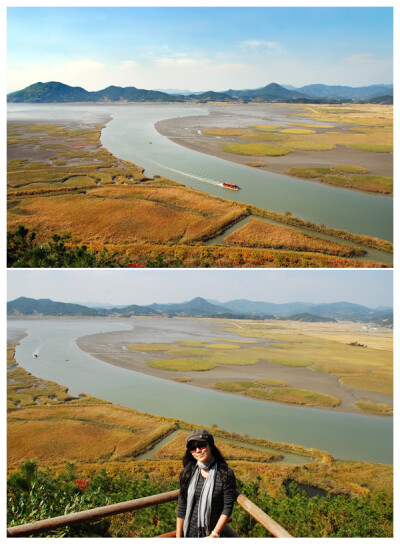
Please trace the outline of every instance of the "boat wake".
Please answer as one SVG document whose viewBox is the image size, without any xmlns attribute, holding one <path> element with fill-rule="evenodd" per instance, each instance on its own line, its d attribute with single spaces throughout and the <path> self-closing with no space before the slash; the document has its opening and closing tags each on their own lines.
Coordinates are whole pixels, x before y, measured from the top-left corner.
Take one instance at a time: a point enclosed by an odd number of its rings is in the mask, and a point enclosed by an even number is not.
<svg viewBox="0 0 400 547">
<path fill-rule="evenodd" d="M 200 176 L 200 175 L 188 173 L 188 172 L 175 169 L 169 166 L 156 161 L 153 159 L 148 158 L 151 163 L 160 167 L 164 169 L 167 169 L 172 172 L 175 173 L 197 180 L 216 186 L 223 186 L 223 183 L 219 181 L 212 179 Z"/>
</svg>

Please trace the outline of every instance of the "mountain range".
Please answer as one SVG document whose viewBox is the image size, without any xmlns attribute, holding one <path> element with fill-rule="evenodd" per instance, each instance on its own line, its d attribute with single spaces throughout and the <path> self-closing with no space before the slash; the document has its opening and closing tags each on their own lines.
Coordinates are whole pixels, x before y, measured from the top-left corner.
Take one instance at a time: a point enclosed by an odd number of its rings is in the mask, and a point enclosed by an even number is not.
<svg viewBox="0 0 400 547">
<path fill-rule="evenodd" d="M 58 302 L 47 299 L 36 299 L 21 297 L 7 303 L 7 312 L 10 317 L 33 316 L 61 316 L 122 317 L 147 316 L 230 318 L 234 319 L 271 319 L 292 320 L 312 322 L 324 322 L 349 321 L 370 323 L 391 327 L 393 323 L 393 309 L 388 307 L 372 308 L 348 302 L 341 302 L 321 304 L 298 302 L 279 304 L 242 299 L 225 302 L 211 301 L 198 297 L 186 302 L 163 304 L 154 303 L 148 306 L 130 305 L 123 307 L 101 308 L 84 306 L 79 304 Z"/>
<path fill-rule="evenodd" d="M 7 102 L 51 103 L 80 102 L 204 102 L 212 101 L 217 102 L 285 102 L 315 103 L 332 102 L 371 102 L 393 103 L 393 85 L 386 84 L 361 87 L 339 86 L 331 86 L 320 84 L 314 84 L 296 88 L 292 86 L 283 86 L 276 83 L 272 83 L 257 89 L 229 90 L 222 92 L 210 91 L 191 93 L 185 90 L 180 93 L 168 93 L 157 90 L 147 90 L 134 87 L 121 87 L 112 85 L 102 90 L 90 92 L 81 87 L 72 87 L 59 82 L 38 82 L 20 90 L 7 94 Z"/>
</svg>

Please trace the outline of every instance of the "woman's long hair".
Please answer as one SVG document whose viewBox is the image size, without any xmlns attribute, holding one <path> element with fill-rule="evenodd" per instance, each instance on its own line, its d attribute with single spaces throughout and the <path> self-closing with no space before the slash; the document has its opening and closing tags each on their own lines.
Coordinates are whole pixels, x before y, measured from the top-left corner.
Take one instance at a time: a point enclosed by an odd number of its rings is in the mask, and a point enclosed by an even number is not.
<svg viewBox="0 0 400 547">
<path fill-rule="evenodd" d="M 180 493 L 185 499 L 186 497 L 187 491 L 192 474 L 197 463 L 197 460 L 193 457 L 188 448 L 187 448 L 182 461 L 184 467 L 179 476 L 180 488 Z M 222 481 L 225 486 L 228 486 L 231 481 L 234 481 L 234 475 L 232 470 L 228 466 L 225 459 L 217 447 L 209 445 L 211 449 L 212 455 L 218 465 L 218 470 L 220 473 Z"/>
</svg>

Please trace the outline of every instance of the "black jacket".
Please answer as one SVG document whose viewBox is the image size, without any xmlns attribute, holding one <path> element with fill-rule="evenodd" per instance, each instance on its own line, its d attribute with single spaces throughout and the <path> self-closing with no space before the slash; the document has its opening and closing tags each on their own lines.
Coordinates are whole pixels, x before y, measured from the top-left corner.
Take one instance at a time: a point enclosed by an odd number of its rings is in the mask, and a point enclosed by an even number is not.
<svg viewBox="0 0 400 547">
<path fill-rule="evenodd" d="M 220 470 L 218 469 L 212 497 L 210 532 L 213 530 L 221 514 L 231 516 L 234 503 L 237 497 L 235 476 L 232 470 L 228 467 L 228 478 L 227 485 L 223 483 Z M 204 483 L 204 478 L 200 475 L 196 488 L 190 520 L 189 528 L 187 537 L 198 537 L 197 520 L 197 513 L 199 497 Z M 177 517 L 184 519 L 186 514 L 187 498 L 179 494 Z"/>
</svg>

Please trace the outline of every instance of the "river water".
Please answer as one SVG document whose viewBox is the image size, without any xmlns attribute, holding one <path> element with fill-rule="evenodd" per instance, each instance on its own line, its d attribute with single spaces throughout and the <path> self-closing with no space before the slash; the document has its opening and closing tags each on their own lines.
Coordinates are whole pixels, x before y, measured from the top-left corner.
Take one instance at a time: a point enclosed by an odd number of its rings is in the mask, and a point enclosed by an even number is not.
<svg viewBox="0 0 400 547">
<path fill-rule="evenodd" d="M 393 447 L 393 422 L 391 418 L 357 415 L 281 405 L 200 388 L 154 377 L 109 365 L 80 350 L 74 341 L 79 337 L 96 333 L 128 330 L 144 321 L 136 318 L 130 322 L 80 319 L 72 320 L 12 320 L 8 320 L 9 338 L 13 338 L 15 332 L 21 329 L 29 333 L 16 348 L 16 361 L 34 375 L 67 386 L 72 395 L 86 393 L 131 408 L 154 414 L 177 418 L 207 426 L 217 423 L 219 427 L 230 431 L 280 442 L 286 442 L 326 450 L 335 457 L 348 460 L 370 461 L 391 464 Z M 176 323 L 176 340 L 193 338 L 193 334 L 183 333 L 179 322 L 168 322 L 168 338 Z M 158 343 L 162 337 L 162 321 L 155 324 L 154 335 Z M 34 353 L 40 355 L 36 359 Z"/>
<path fill-rule="evenodd" d="M 349 190 L 344 190 L 313 182 L 259 170 L 194 151 L 178 145 L 156 131 L 154 125 L 157 121 L 179 117 L 208 115 L 207 107 L 168 104 L 152 105 L 80 105 L 46 104 L 35 105 L 23 104 L 8 104 L 8 118 L 9 122 L 29 120 L 61 122 L 65 120 L 89 121 L 97 115 L 111 115 L 112 119 L 103 130 L 101 139 L 104 146 L 116 156 L 144 167 L 148 176 L 159 174 L 210 194 L 255 205 L 261 208 L 282 213 L 289 211 L 295 216 L 317 223 L 323 223 L 330 227 L 341 228 L 351 232 L 380 238 L 391 241 L 393 236 L 393 199 L 386 196 L 377 196 Z M 221 185 L 225 180 L 234 183 L 241 187 L 240 192 L 228 193 Z"/>
</svg>

